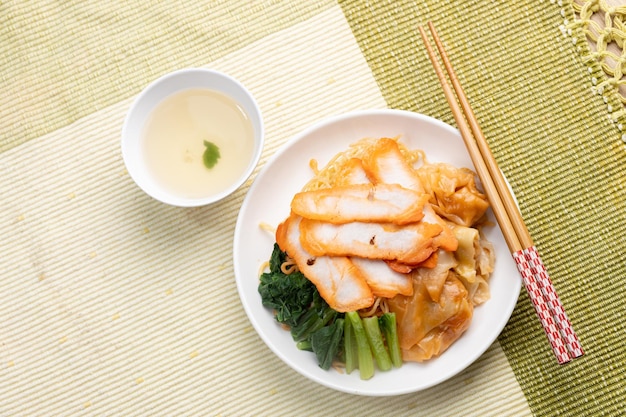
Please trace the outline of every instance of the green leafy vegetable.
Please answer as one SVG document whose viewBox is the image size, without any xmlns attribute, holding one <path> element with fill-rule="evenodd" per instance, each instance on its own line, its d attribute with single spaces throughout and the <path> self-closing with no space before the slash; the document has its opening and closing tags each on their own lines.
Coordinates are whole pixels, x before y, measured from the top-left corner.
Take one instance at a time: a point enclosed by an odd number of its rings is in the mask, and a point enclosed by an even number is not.
<svg viewBox="0 0 626 417">
<path fill-rule="evenodd" d="M 342 339 L 344 326 L 343 323 L 344 319 L 336 319 L 331 325 L 323 327 L 316 331 L 311 336 L 311 346 L 313 351 L 316 355 L 319 365 L 322 369 L 329 370 L 333 360 L 337 355 L 340 349 L 340 344 Z"/>
<path fill-rule="evenodd" d="M 290 274 L 284 274 L 280 269 L 280 265 L 284 260 L 286 255 L 280 250 L 276 243 L 274 249 L 270 262 L 270 272 L 262 273 L 258 289 L 262 299 L 262 304 L 266 307 L 274 309 L 277 321 L 286 324 L 291 327 L 296 327 L 300 319 L 306 311 L 308 311 L 312 304 L 314 295 L 317 291 L 314 285 L 299 272 L 295 272 Z"/>
<path fill-rule="evenodd" d="M 269 272 L 265 272 L 261 275 L 258 290 L 264 306 L 274 310 L 276 320 L 288 326 L 298 349 L 310 351 L 315 354 L 320 368 L 329 369 L 335 359 L 344 360 L 347 374 L 359 368 L 360 379 L 369 380 L 375 373 L 375 361 L 378 368 L 382 371 L 401 366 L 402 360 L 399 345 L 395 313 L 386 313 L 380 317 L 361 318 L 357 312 L 340 313 L 332 309 L 320 295 L 315 286 L 301 272 L 283 273 L 281 267 L 287 256 L 275 243 L 269 262 Z"/>
<path fill-rule="evenodd" d="M 332 309 L 320 295 L 315 286 L 299 272 L 293 272 L 289 274 L 282 273 L 281 266 L 286 261 L 286 254 L 275 244 L 269 263 L 269 272 L 265 272 L 261 275 L 258 289 L 264 306 L 274 309 L 276 320 L 289 326 L 294 340 L 298 349 L 313 351 L 317 356 L 319 365 L 325 369 L 329 368 L 334 358 L 338 356 L 343 339 L 343 314 Z"/>
<path fill-rule="evenodd" d="M 296 342 L 306 340 L 315 332 L 333 321 L 337 317 L 338 313 L 329 307 L 327 303 L 323 300 L 316 290 L 313 295 L 313 302 L 309 310 L 304 313 L 298 321 L 296 325 L 292 326 L 291 331 L 292 336 Z"/>
<path fill-rule="evenodd" d="M 204 142 L 205 150 L 203 154 L 203 162 L 206 168 L 209 169 L 213 168 L 217 163 L 221 155 L 218 146 L 211 142 L 205 140 Z"/>
<path fill-rule="evenodd" d="M 389 371 L 392 367 L 391 360 L 386 348 L 379 325 L 378 317 L 375 316 L 362 319 L 364 329 L 378 368 L 382 371 Z"/>
<path fill-rule="evenodd" d="M 281 267 L 282 263 L 286 261 L 286 253 L 282 252 L 279 247 L 277 243 L 275 243 L 273 249 L 269 262 L 269 266 L 270 272 L 283 274 Z"/>
<path fill-rule="evenodd" d="M 392 363 L 394 367 L 401 367 L 402 363 L 401 350 L 399 344 L 399 340 L 397 330 L 396 318 L 395 313 L 391 312 L 392 313 L 384 313 L 379 319 L 379 324 L 387 345 Z"/>
</svg>

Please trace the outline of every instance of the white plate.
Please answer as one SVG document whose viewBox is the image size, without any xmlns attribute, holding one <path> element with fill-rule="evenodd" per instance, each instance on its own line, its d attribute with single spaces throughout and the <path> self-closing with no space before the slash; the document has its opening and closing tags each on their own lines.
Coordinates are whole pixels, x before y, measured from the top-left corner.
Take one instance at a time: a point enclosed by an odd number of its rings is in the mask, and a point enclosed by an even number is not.
<svg viewBox="0 0 626 417">
<path fill-rule="evenodd" d="M 333 369 L 326 371 L 319 368 L 313 353 L 298 350 L 289 332 L 282 329 L 276 322 L 270 310 L 263 307 L 257 289 L 261 264 L 269 259 L 274 243 L 274 236 L 259 227 L 262 222 L 276 226 L 288 216 L 291 199 L 313 175 L 309 167 L 310 159 L 315 158 L 321 168 L 337 153 L 347 148 L 349 144 L 365 137 L 401 137 L 401 141 L 411 148 L 424 149 L 430 162 L 447 162 L 459 167 L 474 168 L 458 131 L 443 122 L 417 113 L 395 110 L 371 110 L 347 114 L 318 123 L 295 137 L 273 156 L 257 176 L 244 201 L 239 214 L 234 237 L 234 269 L 240 298 L 250 321 L 262 339 L 274 353 L 293 369 L 310 379 L 333 389 L 354 394 L 376 396 L 396 395 L 418 391 L 445 381 L 460 372 L 477 359 L 495 340 L 506 324 L 515 306 L 521 287 L 521 280 L 498 226 L 485 228 L 486 236 L 496 247 L 496 266 L 490 282 L 492 298 L 475 309 L 473 320 L 467 332 L 438 358 L 422 364 L 406 363 L 400 368 L 385 372 L 377 371 L 373 378 L 366 381 L 360 380 L 358 371 L 343 375 Z"/>
</svg>

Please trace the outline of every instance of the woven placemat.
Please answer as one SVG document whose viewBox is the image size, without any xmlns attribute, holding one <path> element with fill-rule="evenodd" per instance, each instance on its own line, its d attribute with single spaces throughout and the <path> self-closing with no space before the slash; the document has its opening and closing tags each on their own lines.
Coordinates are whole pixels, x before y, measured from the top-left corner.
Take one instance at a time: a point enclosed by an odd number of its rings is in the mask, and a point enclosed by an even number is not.
<svg viewBox="0 0 626 417">
<path fill-rule="evenodd" d="M 67 0 L 61 6 L 42 2 L 1 2 L 0 7 L 0 65 L 2 69 L 0 107 L 5 110 L 0 115 L 0 152 L 64 126 L 80 118 L 139 93 L 149 82 L 166 73 L 180 68 L 201 66 L 273 32 L 295 24 L 334 4 L 331 0 L 280 2 L 250 2 L 238 0 L 214 4 L 210 2 L 192 2 L 186 5 L 171 1 L 134 4 L 118 2 L 114 5 L 96 2 L 88 4 L 75 0 Z"/>
<path fill-rule="evenodd" d="M 475 363 L 455 378 L 422 393 L 394 398 L 365 398 L 334 391 L 308 380 L 285 365 L 260 340 L 242 309 L 233 277 L 232 240 L 237 213 L 250 181 L 231 197 L 213 206 L 194 209 L 170 208 L 147 197 L 136 187 L 124 168 L 119 148 L 121 125 L 133 97 L 127 97 L 35 138 L 21 137 L 19 143 L 0 153 L 0 212 L 4 216 L 0 226 L 0 264 L 3 301 L 0 306 L 0 415 L 131 415 L 290 416 L 295 413 L 313 416 L 344 415 L 454 415 L 460 410 L 485 410 L 483 401 L 489 402 L 488 413 L 528 415 L 528 405 L 498 342 Z M 208 66 L 234 75 L 256 96 L 265 118 L 267 141 L 259 168 L 288 138 L 320 119 L 355 109 L 387 107 L 386 103 L 340 7 L 332 6 L 285 27 L 209 62 Z M 284 6 L 267 4 L 263 14 L 280 22 Z M 123 9 L 125 19 L 141 19 L 146 13 L 141 9 Z M 165 45 L 152 64 L 158 66 L 168 58 L 169 45 Z M 35 100 L 33 105 L 41 105 L 53 116 L 58 110 L 53 103 Z M 82 30 L 81 37 L 93 36 L 96 42 L 103 34 Z M 28 123 L 42 127 L 45 121 L 33 116 Z M 97 95 L 89 105 L 99 107 Z M 11 129 L 11 121 L 6 119 L 3 128 Z M 187 50 L 194 57 L 203 51 Z M 181 45 L 176 53 L 186 54 Z M 56 88 L 68 87 L 60 81 Z"/>
<path fill-rule="evenodd" d="M 494 4 L 477 1 L 450 4 L 442 2 L 419 3 L 404 1 L 364 8 L 357 2 L 343 1 L 342 5 L 390 106 L 423 112 L 455 124 L 417 34 L 417 25 L 431 19 L 436 25 L 497 160 L 515 192 L 523 215 L 553 279 L 555 285 L 587 352 L 584 358 L 564 366 L 557 365 L 527 297 L 523 294 L 509 324 L 499 339 L 524 390 L 532 410 L 539 415 L 619 415 L 624 412 L 626 389 L 622 375 L 626 362 L 621 318 L 625 312 L 623 300 L 625 287 L 626 241 L 621 237 L 626 227 L 626 146 L 621 139 L 619 112 L 611 119 L 609 111 L 619 109 L 616 97 L 606 94 L 604 100 L 593 87 L 602 81 L 599 64 L 587 58 L 589 49 L 579 26 L 571 25 L 575 18 L 571 3 L 520 1 Z M 571 30 L 562 33 L 564 24 Z"/>
<path fill-rule="evenodd" d="M 618 233 L 625 228 L 624 147 L 620 115 L 608 110 L 621 103 L 609 88 L 597 90 L 608 79 L 590 53 L 570 2 L 418 2 L 287 1 L 227 2 L 116 4 L 2 2 L 0 9 L 0 106 L 0 236 L 0 319 L 0 415 L 297 415 L 494 415 L 621 415 L 626 394 L 619 375 L 626 366 L 620 318 L 623 314 L 625 246 Z M 585 357 L 566 366 L 556 365 L 542 330 L 524 293 L 504 333 L 478 361 L 453 379 L 419 393 L 390 398 L 363 398 L 330 390 L 295 373 L 270 352 L 251 327 L 239 301 L 232 271 L 232 237 L 238 209 L 254 176 L 230 198 L 214 206 L 195 209 L 170 208 L 148 198 L 131 182 L 118 152 L 122 121 L 133 98 L 147 83 L 168 71 L 194 65 L 219 69 L 238 77 L 256 96 L 265 117 L 267 141 L 258 169 L 294 134 L 322 118 L 356 109 L 389 107 L 416 110 L 454 124 L 415 27 L 429 19 L 436 24 L 500 164 L 515 191 L 524 216 L 587 353 Z"/>
</svg>

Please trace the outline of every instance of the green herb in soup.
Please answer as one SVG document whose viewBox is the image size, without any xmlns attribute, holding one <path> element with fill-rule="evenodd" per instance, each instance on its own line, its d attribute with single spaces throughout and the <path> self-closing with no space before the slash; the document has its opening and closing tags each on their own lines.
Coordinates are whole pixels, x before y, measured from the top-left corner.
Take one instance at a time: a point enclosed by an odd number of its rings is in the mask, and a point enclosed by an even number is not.
<svg viewBox="0 0 626 417">
<path fill-rule="evenodd" d="M 217 163 L 221 155 L 218 146 L 211 142 L 205 140 L 204 142 L 205 150 L 203 154 L 203 160 L 204 166 L 208 169 L 213 168 Z"/>
</svg>

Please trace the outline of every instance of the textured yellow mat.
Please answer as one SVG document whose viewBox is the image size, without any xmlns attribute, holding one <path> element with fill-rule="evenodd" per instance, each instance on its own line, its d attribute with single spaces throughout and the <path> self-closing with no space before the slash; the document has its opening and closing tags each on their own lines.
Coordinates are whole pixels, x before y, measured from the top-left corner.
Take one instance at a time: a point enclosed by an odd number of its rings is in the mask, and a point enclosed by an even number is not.
<svg viewBox="0 0 626 417">
<path fill-rule="evenodd" d="M 99 4 L 76 2 L 3 2 L 0 6 L 0 263 L 0 416 L 132 415 L 271 416 L 570 415 L 624 415 L 626 353 L 623 341 L 626 247 L 622 234 L 626 227 L 626 146 L 622 140 L 623 110 L 616 75 L 606 74 L 587 42 L 582 10 L 566 1 L 451 2 L 259 1 L 257 2 L 158 2 Z M 393 107 L 421 112 L 454 123 L 420 42 L 415 25 L 434 19 L 500 164 L 515 191 L 524 216 L 587 353 L 583 359 L 558 367 L 525 293 L 499 340 L 475 363 L 455 378 L 422 392 L 391 398 L 359 397 L 332 391 L 300 376 L 271 353 L 252 328 L 239 301 L 233 275 L 232 236 L 239 207 L 254 176 L 235 195 L 213 206 L 189 210 L 165 206 L 142 194 L 125 171 L 119 148 L 121 125 L 132 99 L 148 82 L 169 71 L 191 66 L 214 68 L 236 76 L 254 93 L 265 117 L 267 141 L 259 168 L 294 134 L 322 118 L 356 109 Z"/>
</svg>

